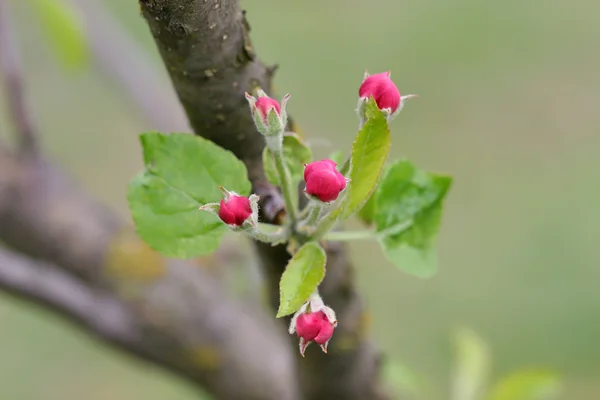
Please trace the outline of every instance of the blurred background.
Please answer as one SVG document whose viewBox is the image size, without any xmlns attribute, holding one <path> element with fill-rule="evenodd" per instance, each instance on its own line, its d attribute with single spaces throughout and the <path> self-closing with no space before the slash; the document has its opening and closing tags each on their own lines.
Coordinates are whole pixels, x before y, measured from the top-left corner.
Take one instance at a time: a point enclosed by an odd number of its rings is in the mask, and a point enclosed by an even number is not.
<svg viewBox="0 0 600 400">
<path fill-rule="evenodd" d="M 495 378 L 521 367 L 542 365 L 560 372 L 565 378 L 564 400 L 600 399 L 600 206 L 600 120 L 598 112 L 600 85 L 600 3 L 590 0 L 561 1 L 391 0 L 303 0 L 241 0 L 252 28 L 253 45 L 263 62 L 280 65 L 275 82 L 279 96 L 291 92 L 290 110 L 320 158 L 339 148 L 348 151 L 358 124 L 354 112 L 359 87 L 365 68 L 373 73 L 388 70 L 403 94 L 419 93 L 420 99 L 410 101 L 392 125 L 394 158 L 406 156 L 427 170 L 454 175 L 455 181 L 447 201 L 438 245 L 440 266 L 439 274 L 426 281 L 403 274 L 387 262 L 374 243 L 351 243 L 351 249 L 358 275 L 358 283 L 372 312 L 372 336 L 390 359 L 402 363 L 428 382 L 431 399 L 446 398 L 453 358 L 451 335 L 457 325 L 467 325 L 485 339 L 492 351 Z M 125 191 L 128 180 L 142 168 L 137 134 L 153 128 L 120 87 L 93 63 L 83 70 L 63 69 L 24 1 L 14 1 L 19 39 L 26 70 L 27 89 L 48 154 L 95 195 L 128 217 Z M 68 323 L 42 309 L 0 294 L 0 400 L 198 399 L 196 391 L 178 379 L 99 344 Z M 136 1 L 104 0 L 105 6 L 151 58 L 166 85 L 170 84 Z M 0 137 L 8 138 L 5 99 L 0 99 Z"/>
</svg>

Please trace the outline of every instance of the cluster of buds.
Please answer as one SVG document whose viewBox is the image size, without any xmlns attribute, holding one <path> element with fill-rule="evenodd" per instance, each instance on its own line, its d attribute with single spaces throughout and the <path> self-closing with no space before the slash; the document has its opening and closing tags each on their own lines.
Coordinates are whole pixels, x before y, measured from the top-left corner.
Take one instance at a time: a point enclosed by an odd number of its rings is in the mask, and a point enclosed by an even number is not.
<svg viewBox="0 0 600 400">
<path fill-rule="evenodd" d="M 289 329 L 290 334 L 295 334 L 300 338 L 299 346 L 300 352 L 303 356 L 309 344 L 315 342 L 320 346 L 323 352 L 327 353 L 327 347 L 337 325 L 336 313 L 324 304 L 316 290 L 307 302 L 296 312 L 291 321 Z M 221 187 L 223 198 L 220 203 L 212 203 L 204 205 L 199 209 L 211 212 L 218 217 L 234 231 L 244 231 L 256 239 L 278 244 L 277 239 L 257 230 L 258 212 L 258 196 L 244 197 Z M 279 165 L 283 165 L 283 156 L 282 149 L 283 135 L 287 122 L 286 104 L 291 96 L 287 95 L 282 98 L 281 104 L 259 89 L 256 97 L 246 93 L 252 116 L 257 129 L 265 137 L 267 145 L 279 159 Z M 348 184 L 349 180 L 337 170 L 337 164 L 329 158 L 304 165 L 305 194 L 312 200 L 316 218 L 310 221 L 317 221 L 323 203 L 328 204 L 337 200 Z M 357 111 L 362 127 L 367 120 L 366 105 L 372 97 L 378 108 L 386 114 L 389 121 L 402 110 L 406 100 L 418 95 L 402 95 L 390 77 L 390 71 L 371 75 L 366 72 L 358 92 L 359 98 Z M 283 191 L 288 190 L 284 181 L 287 174 L 284 167 L 279 167 L 284 171 L 279 171 Z M 287 206 L 292 203 L 286 198 Z"/>
<path fill-rule="evenodd" d="M 335 313 L 332 309 L 324 304 L 322 299 L 316 290 L 307 302 L 294 314 L 289 327 L 289 334 L 296 334 L 299 338 L 299 349 L 302 356 L 304 357 L 306 349 L 310 343 L 315 342 L 320 346 L 323 352 L 327 353 L 327 347 L 337 325 L 337 321 Z"/>
<path fill-rule="evenodd" d="M 391 79 L 391 72 L 388 71 L 371 75 L 366 71 L 359 91 L 359 100 L 357 110 L 358 115 L 362 125 L 366 119 L 365 111 L 366 105 L 370 98 L 373 97 L 379 109 L 386 113 L 389 121 L 395 117 L 403 108 L 406 100 L 419 96 L 412 94 L 401 96 L 400 91 Z"/>
<path fill-rule="evenodd" d="M 304 191 L 309 198 L 316 199 L 325 203 L 329 203 L 336 200 L 341 192 L 346 188 L 348 181 L 344 175 L 337 170 L 337 164 L 333 161 L 329 159 L 313 162 L 305 165 L 304 174 L 304 179 L 306 186 Z"/>
</svg>

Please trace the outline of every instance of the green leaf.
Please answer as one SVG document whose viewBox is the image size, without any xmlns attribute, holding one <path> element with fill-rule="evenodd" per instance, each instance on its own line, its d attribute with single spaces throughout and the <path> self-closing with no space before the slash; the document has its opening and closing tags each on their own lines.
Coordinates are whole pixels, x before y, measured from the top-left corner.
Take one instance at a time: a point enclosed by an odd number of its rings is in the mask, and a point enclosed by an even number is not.
<svg viewBox="0 0 600 400">
<path fill-rule="evenodd" d="M 510 374 L 496 383 L 486 398 L 488 400 L 549 400 L 558 398 L 562 390 L 562 385 L 559 376 L 554 372 L 542 369 L 529 368 L 520 370 Z"/>
<path fill-rule="evenodd" d="M 69 4 L 60 0 L 32 0 L 33 8 L 38 17 L 41 26 L 46 36 L 65 67 L 73 69 L 84 67 L 88 59 L 88 48 L 82 21 L 75 9 Z"/>
<path fill-rule="evenodd" d="M 384 175 L 376 193 L 373 217 L 381 244 L 388 259 L 395 265 L 406 272 L 421 277 L 428 277 L 433 275 L 437 268 L 437 261 L 435 251 L 435 241 L 441 218 L 443 200 L 452 183 L 452 178 L 445 176 L 431 174 L 419 169 L 408 161 L 397 161 L 389 167 Z"/>
<path fill-rule="evenodd" d="M 316 242 L 309 242 L 302 246 L 290 261 L 282 275 L 280 283 L 280 305 L 277 314 L 277 318 L 291 314 L 298 310 L 308 299 L 321 282 L 325 275 L 326 254 L 322 247 Z"/>
<path fill-rule="evenodd" d="M 391 147 L 391 138 L 385 114 L 378 109 L 375 102 L 372 98 L 367 105 L 367 121 L 357 135 L 352 147 L 351 166 L 349 176 L 350 180 L 344 200 L 341 216 L 343 220 L 362 208 L 373 192 L 377 184 Z"/>
<path fill-rule="evenodd" d="M 285 162 L 290 172 L 290 176 L 294 185 L 303 179 L 304 165 L 310 163 L 312 159 L 312 154 L 310 148 L 306 146 L 300 137 L 295 134 L 291 134 L 283 137 L 283 154 Z M 271 150 L 266 146 L 263 152 L 263 162 L 266 176 L 268 181 L 275 185 L 279 185 L 279 179 L 271 152 Z"/>
<path fill-rule="evenodd" d="M 356 215 L 358 219 L 368 226 L 372 225 L 374 221 L 375 211 L 376 202 L 375 201 L 377 194 L 380 190 L 380 185 L 378 185 L 367 201 L 362 208 L 358 211 Z M 389 170 L 389 166 L 386 167 L 385 166 L 381 175 L 383 178 Z"/>
<path fill-rule="evenodd" d="M 461 328 L 456 331 L 454 341 L 455 352 L 456 356 L 454 368 L 454 374 L 452 382 L 452 400 L 476 400 L 480 399 L 488 378 L 490 367 L 490 356 L 488 346 L 475 332 L 465 328 Z"/>
<path fill-rule="evenodd" d="M 129 183 L 128 198 L 130 208 L 138 233 L 145 242 L 153 248 L 168 257 L 187 258 L 213 252 L 218 246 L 226 227 L 217 217 L 209 213 L 197 210 L 201 205 L 220 201 L 222 197 L 219 187 L 220 185 L 241 195 L 248 195 L 251 187 L 244 164 L 230 152 L 203 138 L 189 134 L 173 134 L 167 135 L 154 132 L 140 135 L 146 169 Z"/>
</svg>

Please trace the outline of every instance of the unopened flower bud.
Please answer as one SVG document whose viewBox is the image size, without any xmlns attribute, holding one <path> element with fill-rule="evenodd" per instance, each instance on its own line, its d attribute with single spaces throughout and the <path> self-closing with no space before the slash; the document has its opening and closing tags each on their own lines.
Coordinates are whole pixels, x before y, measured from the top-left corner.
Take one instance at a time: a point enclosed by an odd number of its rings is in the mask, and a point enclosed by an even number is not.
<svg viewBox="0 0 600 400">
<path fill-rule="evenodd" d="M 362 121 L 366 120 L 365 113 L 365 106 L 371 97 L 373 97 L 379 109 L 387 113 L 389 117 L 393 117 L 399 113 L 403 107 L 406 100 L 419 96 L 413 94 L 401 96 L 400 91 L 391 79 L 391 74 L 389 71 L 371 75 L 366 72 L 362 83 L 359 89 L 359 102 L 358 111 L 359 117 Z"/>
<path fill-rule="evenodd" d="M 233 194 L 227 199 L 221 199 L 220 206 L 218 213 L 219 218 L 228 225 L 241 226 L 252 214 L 250 199 L 246 197 Z"/>
<path fill-rule="evenodd" d="M 199 210 L 211 213 L 216 216 L 229 226 L 232 231 L 246 231 L 256 226 L 258 221 L 258 206 L 259 196 L 255 194 L 250 195 L 249 197 L 241 196 L 234 192 L 228 190 L 221 186 L 220 189 L 223 195 L 223 198 L 220 203 L 208 203 L 201 206 Z"/>
<path fill-rule="evenodd" d="M 287 123 L 287 115 L 285 107 L 290 96 L 286 95 L 282 100 L 281 105 L 274 99 L 267 96 L 265 92 L 259 89 L 257 92 L 258 96 L 256 98 L 247 93 L 245 95 L 248 101 L 250 108 L 256 127 L 263 135 L 267 136 L 282 135 Z"/>
<path fill-rule="evenodd" d="M 383 72 L 374 75 L 366 76 L 359 89 L 359 96 L 363 101 L 368 100 L 372 95 L 380 110 L 389 109 L 390 113 L 394 113 L 399 107 L 401 100 L 400 92 L 390 77 L 390 72 Z"/>
<path fill-rule="evenodd" d="M 280 104 L 276 100 L 266 96 L 257 98 L 255 105 L 256 110 L 260 113 L 261 119 L 266 122 L 268 119 L 268 113 L 273 109 L 278 116 L 282 113 L 281 112 Z"/>
<path fill-rule="evenodd" d="M 347 183 L 346 179 L 336 168 L 337 164 L 333 160 L 326 159 L 319 161 L 313 162 L 305 166 L 304 175 L 304 179 L 306 184 L 305 193 L 310 196 L 314 197 L 323 202 L 330 202 L 336 200 L 341 192 L 346 188 Z"/>
<path fill-rule="evenodd" d="M 292 319 L 289 330 L 291 334 L 296 333 L 300 340 L 299 345 L 301 355 L 304 356 L 305 350 L 312 341 L 319 344 L 323 352 L 327 353 L 327 347 L 337 325 L 337 320 L 334 312 L 331 308 L 324 305 L 322 300 L 317 294 L 313 294 L 310 300 L 301 307 L 296 313 Z"/>
</svg>

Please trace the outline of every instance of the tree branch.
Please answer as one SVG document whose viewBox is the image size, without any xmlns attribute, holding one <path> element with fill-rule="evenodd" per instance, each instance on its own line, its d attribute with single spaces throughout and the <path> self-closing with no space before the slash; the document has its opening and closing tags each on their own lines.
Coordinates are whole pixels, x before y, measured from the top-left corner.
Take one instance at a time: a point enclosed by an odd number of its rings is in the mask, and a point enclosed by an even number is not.
<svg viewBox="0 0 600 400">
<path fill-rule="evenodd" d="M 260 318 L 250 309 L 228 301 L 223 303 L 219 287 L 188 265 L 171 266 L 177 273 L 157 283 L 155 287 L 147 289 L 143 301 L 118 297 L 113 292 L 92 287 L 62 271 L 57 266 L 41 261 L 36 261 L 0 248 L 0 287 L 29 300 L 33 299 L 69 317 L 91 331 L 98 337 L 144 359 L 158 364 L 191 379 L 221 399 L 295 399 L 295 387 L 287 365 L 286 352 L 276 352 L 283 344 L 281 337 L 273 336 L 267 328 L 271 328 L 267 315 Z"/>
<path fill-rule="evenodd" d="M 35 156 L 38 152 L 38 148 L 33 121 L 28 109 L 26 103 L 23 93 L 22 71 L 20 59 L 13 34 L 12 19 L 9 0 L 0 0 L 0 66 L 7 95 L 10 112 L 16 132 L 18 136 L 18 143 L 23 154 Z"/>
<path fill-rule="evenodd" d="M 263 139 L 254 126 L 244 95 L 245 90 L 251 93 L 259 86 L 269 94 L 273 69 L 268 68 L 256 58 L 249 36 L 249 26 L 237 1 L 175 0 L 139 0 L 144 15 L 195 133 L 211 140 L 235 153 L 247 165 L 254 192 L 261 196 L 263 216 L 265 222 L 276 222 L 283 209 L 283 203 L 279 194 L 265 179 L 262 164 Z M 379 381 L 379 356 L 366 337 L 366 318 L 363 305 L 352 278 L 352 268 L 342 246 L 331 245 L 328 252 L 328 273 L 320 291 L 324 298 L 336 311 L 340 322 L 330 346 L 330 354 L 323 355 L 313 351 L 301 363 L 304 397 L 311 400 L 332 399 L 389 399 L 388 395 L 381 387 Z M 283 247 L 274 248 L 257 243 L 258 252 L 271 281 L 271 295 L 274 306 L 278 301 L 278 283 L 289 257 Z"/>
<path fill-rule="evenodd" d="M 190 379 L 221 399 L 289 399 L 298 400 L 298 391 L 291 354 L 288 350 L 283 329 L 275 326 L 273 319 L 255 305 L 238 303 L 203 269 L 185 262 L 166 262 L 142 243 L 139 238 L 113 215 L 83 194 L 57 171 L 46 163 L 15 158 L 4 152 L 0 153 L 0 240 L 16 249 L 51 263 L 27 260 L 9 252 L 1 258 L 0 284 L 27 297 L 32 297 L 76 319 L 95 334 L 129 352 L 155 362 Z M 101 325 L 105 317 L 122 325 Z M 66 305 L 78 297 L 83 305 Z M 98 309 L 87 309 L 85 304 L 98 303 Z M 112 310 L 103 314 L 104 306 Z"/>
<path fill-rule="evenodd" d="M 139 335 L 130 311 L 119 301 L 109 294 L 91 288 L 84 283 L 65 272 L 55 265 L 42 261 L 36 260 L 0 247 L 0 288 L 27 300 L 33 300 L 51 308 L 96 332 L 100 335 L 120 343 L 134 346 Z"/>
</svg>

